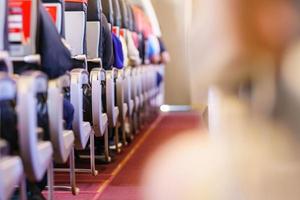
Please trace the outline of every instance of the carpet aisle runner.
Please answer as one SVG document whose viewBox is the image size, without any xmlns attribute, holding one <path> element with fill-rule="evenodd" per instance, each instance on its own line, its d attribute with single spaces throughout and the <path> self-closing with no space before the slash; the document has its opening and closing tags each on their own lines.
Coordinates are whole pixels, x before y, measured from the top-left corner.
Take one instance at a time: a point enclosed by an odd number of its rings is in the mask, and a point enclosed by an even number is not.
<svg viewBox="0 0 300 200">
<path fill-rule="evenodd" d="M 114 157 L 114 161 L 110 164 L 106 165 L 101 164 L 97 164 L 98 176 L 94 177 L 89 174 L 78 174 L 76 177 L 78 186 L 80 189 L 80 194 L 76 196 L 71 195 L 70 192 L 55 191 L 55 199 L 58 200 L 142 200 L 140 193 L 141 182 L 140 179 L 145 164 L 150 155 L 157 148 L 176 135 L 181 134 L 188 130 L 199 128 L 201 120 L 199 114 L 192 112 L 186 113 L 177 113 L 163 114 L 153 123 L 144 130 L 135 138 L 134 142 L 124 149 L 122 153 Z M 55 179 L 57 184 L 68 184 L 69 177 L 65 174 L 56 174 Z"/>
</svg>

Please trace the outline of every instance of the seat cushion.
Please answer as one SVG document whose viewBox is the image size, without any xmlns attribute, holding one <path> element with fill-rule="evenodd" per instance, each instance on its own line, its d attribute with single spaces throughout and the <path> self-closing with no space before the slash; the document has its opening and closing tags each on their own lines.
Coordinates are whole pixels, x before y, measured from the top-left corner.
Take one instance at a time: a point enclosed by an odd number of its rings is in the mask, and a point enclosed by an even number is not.
<svg viewBox="0 0 300 200">
<path fill-rule="evenodd" d="M 133 111 L 134 107 L 134 102 L 131 98 L 130 101 L 129 105 L 130 103 L 129 110 L 129 114 L 131 115 Z"/>
<path fill-rule="evenodd" d="M 0 160 L 0 199 L 9 199 L 15 189 L 15 187 L 20 181 L 23 175 L 23 168 L 21 159 L 18 157 L 2 157 Z"/>
<path fill-rule="evenodd" d="M 63 134 L 64 146 L 66 150 L 67 150 L 71 149 L 74 143 L 75 138 L 74 135 L 73 131 L 68 130 L 64 130 Z"/>
<path fill-rule="evenodd" d="M 39 142 L 38 145 L 38 151 L 36 152 L 36 156 L 39 160 L 39 166 L 34 169 L 35 176 L 37 180 L 35 181 L 40 181 L 44 176 L 49 166 L 49 163 L 52 162 L 52 157 L 53 151 L 52 144 L 49 142 Z"/>
<path fill-rule="evenodd" d="M 102 123 L 101 132 L 103 135 L 108 125 L 108 118 L 107 114 L 103 113 L 102 116 Z"/>
</svg>

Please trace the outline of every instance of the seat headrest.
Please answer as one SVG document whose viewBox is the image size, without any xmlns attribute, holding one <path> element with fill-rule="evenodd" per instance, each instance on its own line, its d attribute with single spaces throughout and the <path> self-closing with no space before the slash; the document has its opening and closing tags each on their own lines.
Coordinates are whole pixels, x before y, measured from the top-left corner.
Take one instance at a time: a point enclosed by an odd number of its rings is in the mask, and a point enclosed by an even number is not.
<svg viewBox="0 0 300 200">
<path fill-rule="evenodd" d="M 87 20 L 90 21 L 101 21 L 102 5 L 100 0 L 88 0 L 88 15 Z"/>
<path fill-rule="evenodd" d="M 127 4 L 127 8 L 129 19 L 129 30 L 133 32 L 136 31 L 135 24 L 135 22 L 134 13 L 133 13 L 131 5 L 129 3 Z"/>
<path fill-rule="evenodd" d="M 121 12 L 122 19 L 121 28 L 128 29 L 129 27 L 129 16 L 128 16 L 129 14 L 127 9 L 127 5 L 125 1 L 126 0 L 119 0 Z"/>
<path fill-rule="evenodd" d="M 65 10 L 68 11 L 85 11 L 86 13 L 87 9 L 87 0 L 65 0 Z"/>
<path fill-rule="evenodd" d="M 10 51 L 13 56 L 24 56 L 34 54 L 36 54 L 37 48 L 38 23 L 39 14 L 38 10 L 39 4 L 39 0 L 9 0 L 9 16 L 8 20 L 9 26 L 9 33 Z"/>
<path fill-rule="evenodd" d="M 0 2 L 0 51 L 7 50 L 8 50 L 8 34 L 7 17 L 7 1 L 5 0 Z"/>
<path fill-rule="evenodd" d="M 102 4 L 102 11 L 104 15 L 105 15 L 108 21 L 108 23 L 112 24 L 112 25 L 114 24 L 114 20 L 113 7 L 112 0 L 101 0 Z"/>
<path fill-rule="evenodd" d="M 119 0 L 112 0 L 113 6 L 113 10 L 114 24 L 112 25 L 119 27 L 121 27 L 121 19 L 122 21 L 121 13 L 120 9 Z"/>
<path fill-rule="evenodd" d="M 43 3 L 59 3 L 63 4 L 64 2 L 64 0 L 42 0 Z"/>
<path fill-rule="evenodd" d="M 87 1 L 89 0 L 65 0 L 66 3 L 83 3 L 87 4 Z"/>
</svg>

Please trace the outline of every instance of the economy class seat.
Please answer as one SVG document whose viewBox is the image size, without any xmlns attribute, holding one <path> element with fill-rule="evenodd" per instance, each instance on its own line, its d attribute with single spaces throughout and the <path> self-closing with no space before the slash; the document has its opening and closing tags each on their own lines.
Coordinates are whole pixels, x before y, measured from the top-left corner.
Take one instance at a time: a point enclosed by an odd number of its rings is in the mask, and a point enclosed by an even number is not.
<svg viewBox="0 0 300 200">
<path fill-rule="evenodd" d="M 121 135 L 123 145 L 127 145 L 127 143 L 125 135 L 125 123 L 126 115 L 128 111 L 128 106 L 124 99 L 124 81 L 125 77 L 124 70 L 124 62 L 126 58 L 124 48 L 124 44 L 121 38 L 120 37 L 121 13 L 120 6 L 118 1 L 112 0 L 113 17 L 114 19 L 112 28 L 112 32 L 115 37 L 119 40 L 121 46 L 117 48 L 115 44 L 114 47 L 115 54 L 114 55 L 116 61 L 118 56 L 118 58 L 123 58 L 121 62 L 119 63 L 114 62 L 114 68 L 117 74 L 116 81 L 116 104 L 119 109 L 120 113 L 119 115 L 117 128 L 121 130 L 121 134 L 116 134 L 114 135 L 115 145 L 118 152 L 121 150 L 120 146 L 121 146 L 119 142 L 118 141 Z M 116 146 L 117 142 L 120 145 Z"/>
<path fill-rule="evenodd" d="M 47 138 L 47 124 L 44 124 L 39 116 L 45 114 L 41 108 L 45 107 L 46 102 L 48 78 L 46 74 L 38 70 L 41 63 L 41 57 L 38 46 L 38 39 L 40 28 L 38 24 L 38 19 L 40 16 L 38 0 L 27 1 L 17 0 L 9 0 L 9 26 L 10 58 L 13 62 L 14 66 L 14 71 L 20 75 L 15 76 L 17 83 L 17 112 L 18 140 L 19 152 L 24 166 L 27 179 L 33 182 L 37 182 L 42 180 L 47 172 L 48 180 L 48 185 L 50 189 L 49 195 L 49 199 L 53 199 L 53 162 L 52 164 L 53 148 L 51 143 Z"/>
<path fill-rule="evenodd" d="M 20 192 L 20 200 L 26 200 L 26 187 L 24 171 L 23 165 L 20 156 L 12 154 L 13 142 L 7 134 L 3 133 L 5 128 L 2 124 L 6 123 L 4 121 L 0 121 L 0 200 L 7 200 L 11 197 L 17 186 L 19 186 Z M 16 83 L 10 76 L 13 70 L 12 65 L 9 60 L 8 47 L 8 32 L 7 20 L 8 3 L 6 0 L 0 2 L 0 67 L 2 72 L 0 72 L 0 103 L 1 101 L 0 110 L 0 114 L 1 116 L 6 114 L 2 107 L 3 107 L 2 102 L 14 101 L 16 97 Z"/>
<path fill-rule="evenodd" d="M 160 49 L 158 37 L 154 32 L 150 20 L 144 11 L 138 6 L 135 5 L 131 7 L 133 12 L 136 25 L 136 29 L 138 33 L 139 45 L 140 53 L 142 54 L 143 62 L 140 73 L 142 77 L 142 88 L 141 88 L 143 104 L 142 104 L 144 116 L 143 119 L 145 120 L 153 118 L 157 112 L 157 108 L 160 105 L 154 105 L 157 104 L 157 98 L 159 94 L 159 87 L 156 83 L 158 74 L 157 74 L 162 68 L 159 62 L 159 57 Z M 149 51 L 154 51 L 152 56 L 157 59 L 153 60 L 149 57 Z M 146 7 L 142 9 L 147 9 Z"/>
<path fill-rule="evenodd" d="M 126 43 L 126 29 L 128 25 L 128 17 L 126 13 L 127 13 L 124 6 L 122 6 L 122 2 L 118 0 L 114 0 L 113 3 L 114 7 L 114 17 L 115 19 L 113 31 L 120 37 L 123 42 L 125 39 L 125 46 L 127 46 L 128 47 Z M 139 71 L 139 68 L 135 68 L 132 73 L 130 73 L 130 77 L 134 82 L 134 83 L 135 84 L 131 85 L 134 92 L 133 93 L 133 97 L 130 99 L 135 99 L 135 101 L 134 102 L 137 108 L 136 111 L 136 121 L 140 121 L 139 120 L 141 116 L 139 115 L 140 111 L 141 100 L 140 99 L 139 88 L 141 88 L 141 81 L 139 78 L 138 73 L 134 73 Z M 126 59 L 124 63 L 124 67 L 125 73 L 127 76 L 129 73 L 126 73 L 126 71 L 128 68 L 128 50 L 126 50 L 125 55 Z M 125 16 L 122 16 L 122 12 L 123 14 Z M 125 91 L 126 93 L 129 91 Z M 131 102 L 128 103 L 131 104 Z"/>
<path fill-rule="evenodd" d="M 125 16 L 121 18 L 127 18 L 127 20 L 122 20 L 122 26 L 127 44 L 128 52 L 128 65 L 125 69 L 126 76 L 125 83 L 125 91 L 124 98 L 128 105 L 128 114 L 129 130 L 126 130 L 127 132 L 128 137 L 132 140 L 134 138 L 134 134 L 136 129 L 134 121 L 134 114 L 135 116 L 134 107 L 134 99 L 135 97 L 133 91 L 133 86 L 132 81 L 134 80 L 133 73 L 133 68 L 137 66 L 140 62 L 139 52 L 138 51 L 133 40 L 132 31 L 133 33 L 133 23 L 132 14 L 130 9 L 130 5 L 128 1 L 121 1 L 122 13 L 122 17 L 123 15 Z"/>
<path fill-rule="evenodd" d="M 137 18 L 134 14 L 133 9 L 133 5 L 130 5 L 130 12 L 132 17 L 134 29 L 132 36 L 135 38 L 136 46 L 138 49 L 141 62 L 137 65 L 134 66 L 131 73 L 132 75 L 132 91 L 134 103 L 134 110 L 135 114 L 134 119 L 135 129 L 137 133 L 141 128 L 142 119 L 142 110 L 143 100 L 141 94 L 141 88 L 142 86 L 140 72 L 141 65 L 143 61 L 143 56 L 142 48 L 140 44 L 142 43 L 142 39 L 140 36 L 140 30 L 138 29 Z"/>
<path fill-rule="evenodd" d="M 102 41 L 102 31 L 104 31 L 103 27 L 105 22 L 102 15 L 102 5 L 100 0 L 89 0 L 88 3 L 87 30 L 87 53 L 89 69 L 91 74 L 92 89 L 92 93 L 98 95 L 93 95 L 92 101 L 93 111 L 93 124 L 95 131 L 95 137 L 103 137 L 104 142 L 104 158 L 106 162 L 110 162 L 111 160 L 109 149 L 108 126 L 109 121 L 108 114 L 103 112 L 103 110 L 107 111 L 106 104 L 106 94 L 110 95 L 114 95 L 114 91 L 112 85 L 114 85 L 112 77 L 107 77 L 107 73 L 105 69 L 110 69 L 110 66 L 103 66 L 102 58 L 110 60 L 110 55 L 109 58 L 103 57 L 107 50 L 103 48 L 105 48 L 106 41 Z M 105 60 L 104 64 L 109 63 L 110 61 Z M 112 96 L 109 100 L 110 101 L 114 99 Z M 106 38 L 107 40 L 112 39 L 110 38 Z M 110 90 L 107 88 L 111 88 Z"/>
<path fill-rule="evenodd" d="M 88 71 L 87 48 L 86 32 L 87 22 L 87 1 L 83 0 L 65 0 L 65 34 L 66 42 L 70 45 L 73 62 L 73 68 L 70 72 L 70 98 L 74 108 L 74 113 L 73 130 L 75 134 L 75 150 L 85 150 L 89 142 L 90 162 L 90 169 L 76 169 L 76 172 L 85 173 L 90 173 L 95 176 L 99 173 L 98 172 L 95 167 L 95 158 L 94 131 L 91 124 L 92 120 L 92 108 L 91 103 L 90 84 L 90 75 Z"/>
<path fill-rule="evenodd" d="M 123 16 L 120 1 L 116 0 L 117 1 L 113 0 L 114 16 L 115 20 L 114 21 L 113 31 L 116 36 L 118 37 L 121 42 L 122 46 L 123 58 L 122 68 L 118 68 L 118 76 L 116 88 L 117 92 L 117 104 L 120 110 L 120 114 L 119 119 L 121 133 L 122 143 L 125 147 L 128 144 L 127 139 L 126 131 L 125 128 L 125 124 L 128 117 L 129 105 L 130 102 L 126 101 L 125 96 L 125 95 L 128 91 L 128 88 L 126 86 L 126 82 L 128 74 L 126 72 L 128 60 L 127 49 L 127 45 L 125 39 L 126 30 L 122 28 L 123 22 L 126 18 L 127 16 Z"/>
<path fill-rule="evenodd" d="M 109 118 L 109 123 L 110 145 L 110 149 L 115 150 L 119 153 L 120 151 L 121 153 L 121 145 L 119 141 L 119 135 L 120 117 L 122 117 L 123 107 L 124 104 L 120 105 L 120 97 L 122 97 L 122 93 L 118 93 L 120 86 L 122 86 L 122 78 L 119 73 L 117 68 L 113 65 L 111 70 L 107 71 L 108 75 L 114 80 L 114 85 L 110 85 L 107 89 L 107 90 L 111 88 L 112 86 L 114 90 L 114 94 L 107 94 L 107 108 L 109 113 L 110 111 Z M 115 12 L 112 0 L 102 0 L 103 12 L 107 19 L 113 35 L 113 32 L 115 20 L 114 12 Z M 116 59 L 116 55 L 114 53 L 114 60 Z"/>
<path fill-rule="evenodd" d="M 135 27 L 135 31 L 134 36 L 136 37 L 137 47 L 139 51 L 141 60 L 141 64 L 138 67 L 134 68 L 134 72 L 133 73 L 135 77 L 135 83 L 134 81 L 136 96 L 136 101 L 137 119 L 137 123 L 138 129 L 141 129 L 143 122 L 143 115 L 145 114 L 144 110 L 145 102 L 145 97 L 143 93 L 143 83 L 144 79 L 143 74 L 143 70 L 145 63 L 145 37 L 143 33 L 144 29 L 144 14 L 142 10 L 138 7 L 135 5 L 131 5 L 131 9 L 134 17 L 133 16 Z"/>
<path fill-rule="evenodd" d="M 15 100 L 18 107 L 16 111 L 18 124 L 15 120 L 15 126 L 18 126 L 18 143 L 20 157 L 5 155 L 4 159 L 0 158 L 0 176 L 9 168 L 1 168 L 2 164 L 10 162 L 10 173 L 15 169 L 10 183 L 6 186 L 0 183 L 0 187 L 3 191 L 3 199 L 8 198 L 14 190 L 17 183 L 24 189 L 23 164 L 26 177 L 29 181 L 39 182 L 44 178 L 47 171 L 49 193 L 47 198 L 52 199 L 54 188 L 70 189 L 75 196 L 80 190 L 76 187 L 75 172 L 99 174 L 95 167 L 95 148 L 94 137 L 103 139 L 104 147 L 104 157 L 107 162 L 111 162 L 109 144 L 108 127 L 113 131 L 114 149 L 118 152 L 122 151 L 119 139 L 121 135 L 123 145 L 127 145 L 128 139 L 133 139 L 133 133 L 139 129 L 137 123 L 141 123 L 142 116 L 146 122 L 150 116 L 145 114 L 151 107 L 152 92 L 155 88 L 155 75 L 151 65 L 144 60 L 141 67 L 139 59 L 144 57 L 147 40 L 143 34 L 143 27 L 138 21 L 130 4 L 124 0 L 87 0 L 43 0 L 43 9 L 41 0 L 9 0 L 9 33 L 5 34 L 9 37 L 10 57 L 5 53 L 6 47 L 0 42 L 0 69 L 2 63 L 6 63 L 7 71 L 14 72 L 14 76 L 9 76 L 7 72 L 0 75 L 0 86 L 12 89 L 0 95 L 0 101 Z M 40 24 L 40 19 L 46 18 L 44 6 L 52 18 L 51 28 L 55 26 L 55 32 L 69 44 L 71 48 L 72 68 L 59 75 L 50 74 L 55 70 L 44 66 L 44 38 L 47 28 Z M 111 30 L 123 43 L 123 52 L 128 51 L 125 55 L 129 62 L 124 62 L 122 67 L 110 68 L 115 66 L 103 66 L 100 48 L 103 52 L 102 23 L 103 13 L 106 13 L 107 20 L 111 25 Z M 69 161 L 70 183 L 71 187 L 53 186 L 53 162 L 63 164 Z M 78 150 L 87 150 L 88 142 L 90 146 L 89 151 L 90 169 L 75 169 L 74 147 Z M 66 128 L 63 115 L 64 109 L 64 97 L 69 96 L 75 112 L 72 130 Z M 90 92 L 90 102 L 91 118 L 85 116 L 84 110 L 86 94 Z M 136 48 L 140 48 L 140 58 L 137 54 L 130 54 L 129 44 L 133 44 Z M 126 134 L 125 123 L 130 121 L 130 129 Z M 49 123 L 43 122 L 42 117 L 49 119 Z M 65 169 L 54 169 L 59 172 L 66 171 Z M 13 68 L 10 64 L 9 60 L 13 61 Z M 117 131 L 121 125 L 121 134 Z M 50 27 L 50 35 L 54 33 Z M 59 41 L 47 40 L 54 43 Z M 139 39 L 139 46 L 136 40 Z"/>
<path fill-rule="evenodd" d="M 54 150 L 54 160 L 56 164 L 66 164 L 69 160 L 70 186 L 53 186 L 57 189 L 67 190 L 71 190 L 73 195 L 77 195 L 79 192 L 79 188 L 76 187 L 75 163 L 74 146 L 75 138 L 73 130 L 67 130 L 64 126 L 63 111 L 64 89 L 70 87 L 70 78 L 68 74 L 65 74 L 55 80 L 48 81 L 48 95 L 47 104 L 49 112 L 49 125 L 50 137 Z M 48 12 L 54 23 L 60 36 L 63 38 L 65 34 L 64 31 L 64 0 L 43 0 L 43 5 Z M 60 169 L 55 169 L 55 171 L 60 171 Z"/>
<path fill-rule="evenodd" d="M 131 98 L 133 103 L 132 108 L 128 109 L 133 111 L 132 112 L 131 122 L 132 126 L 132 133 L 133 135 L 137 133 L 138 131 L 138 127 L 139 105 L 138 84 L 138 80 L 137 76 L 136 69 L 141 63 L 140 52 L 138 51 L 137 40 L 137 34 L 135 26 L 135 20 L 133 15 L 132 6 L 128 1 L 127 4 L 127 9 L 129 16 L 129 34 L 128 38 L 134 40 L 129 42 L 133 42 L 134 47 L 132 47 L 136 49 L 136 55 L 132 58 L 128 59 L 133 61 L 131 63 L 130 61 L 130 66 L 129 70 L 127 70 L 130 75 L 130 86 Z"/>
<path fill-rule="evenodd" d="M 123 81 L 124 89 L 124 102 L 127 104 L 128 108 L 127 115 L 123 118 L 122 131 L 123 139 L 124 143 L 127 143 L 127 140 L 133 140 L 134 136 L 133 132 L 134 126 L 133 120 L 134 102 L 132 92 L 132 87 L 131 83 L 132 79 L 132 66 L 130 65 L 137 63 L 139 58 L 137 49 L 133 49 L 135 48 L 131 37 L 131 33 L 129 29 L 130 25 L 130 20 L 129 16 L 130 14 L 128 10 L 128 5 L 126 1 L 121 0 L 120 2 L 119 0 L 120 5 L 122 20 L 120 32 L 120 34 L 124 39 L 127 45 L 127 60 L 128 60 L 124 69 L 124 83 Z M 128 128 L 126 128 L 125 123 L 126 118 L 127 120 L 128 118 Z M 132 45 L 134 46 L 129 46 Z"/>
</svg>

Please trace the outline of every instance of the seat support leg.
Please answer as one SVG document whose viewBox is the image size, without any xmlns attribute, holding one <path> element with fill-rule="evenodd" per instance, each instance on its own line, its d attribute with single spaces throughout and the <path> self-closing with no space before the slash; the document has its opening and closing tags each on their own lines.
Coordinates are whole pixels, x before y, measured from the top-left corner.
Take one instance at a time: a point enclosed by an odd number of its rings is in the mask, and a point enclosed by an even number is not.
<svg viewBox="0 0 300 200">
<path fill-rule="evenodd" d="M 76 181 L 75 166 L 75 162 L 74 147 L 73 147 L 71 151 L 69 159 L 70 173 L 70 183 L 73 196 L 74 195 L 78 195 L 80 190 L 76 185 Z"/>
<path fill-rule="evenodd" d="M 25 175 L 23 175 L 20 181 L 20 185 L 19 189 L 20 191 L 20 199 L 23 200 L 27 200 L 27 196 L 26 185 L 26 180 Z"/>
<path fill-rule="evenodd" d="M 134 134 L 138 134 L 138 118 L 137 120 L 138 116 L 138 112 L 137 114 L 138 111 L 135 111 L 133 115 L 133 128 Z"/>
<path fill-rule="evenodd" d="M 105 161 L 109 163 L 111 162 L 111 158 L 109 152 L 109 136 L 108 136 L 109 134 L 108 127 L 106 127 L 104 137 L 104 149 Z"/>
<path fill-rule="evenodd" d="M 134 139 L 134 130 L 135 130 L 134 126 L 134 122 L 133 117 L 134 119 L 134 114 L 130 115 L 128 119 L 129 123 L 129 131 L 128 135 L 131 141 L 135 140 Z"/>
<path fill-rule="evenodd" d="M 119 129 L 118 131 L 119 127 L 119 122 L 117 122 L 117 124 L 115 128 L 114 129 L 114 141 L 116 148 L 116 152 L 119 153 L 121 152 L 121 149 L 119 145 Z"/>
<path fill-rule="evenodd" d="M 141 120 L 142 116 L 142 110 L 140 107 L 139 110 L 137 112 L 137 129 L 139 132 L 142 128 L 142 118 Z"/>
<path fill-rule="evenodd" d="M 91 171 L 93 176 L 97 176 L 98 175 L 98 171 L 96 170 L 95 163 L 95 148 L 94 135 L 92 131 L 90 134 L 90 159 Z"/>
<path fill-rule="evenodd" d="M 56 185 L 53 186 L 53 188 L 56 192 L 56 190 L 61 191 L 71 191 L 74 196 L 79 194 L 80 190 L 76 185 L 76 181 L 75 166 L 75 159 L 74 152 L 74 148 L 73 146 L 70 152 L 69 161 L 69 169 L 54 169 L 54 172 L 69 172 L 70 182 L 70 186 Z M 50 186 L 48 184 L 47 188 L 49 192 L 50 190 Z"/>
<path fill-rule="evenodd" d="M 48 192 L 48 200 L 53 200 L 54 184 L 54 175 L 53 166 L 53 162 L 51 161 L 48 168 L 47 173 L 48 189 L 49 187 Z"/>
<path fill-rule="evenodd" d="M 128 144 L 126 134 L 125 125 L 125 121 L 123 118 L 121 123 L 122 137 L 122 142 L 124 146 L 127 146 Z"/>
<path fill-rule="evenodd" d="M 95 161 L 95 150 L 94 134 L 93 130 L 90 134 L 90 154 L 91 155 L 87 156 L 90 160 L 90 169 L 76 169 L 74 166 L 74 171 L 77 173 L 90 173 L 94 176 L 96 176 L 98 175 L 98 171 L 96 170 Z M 70 172 L 70 169 L 55 169 L 56 172 Z M 74 159 L 75 161 L 75 158 Z"/>
</svg>

